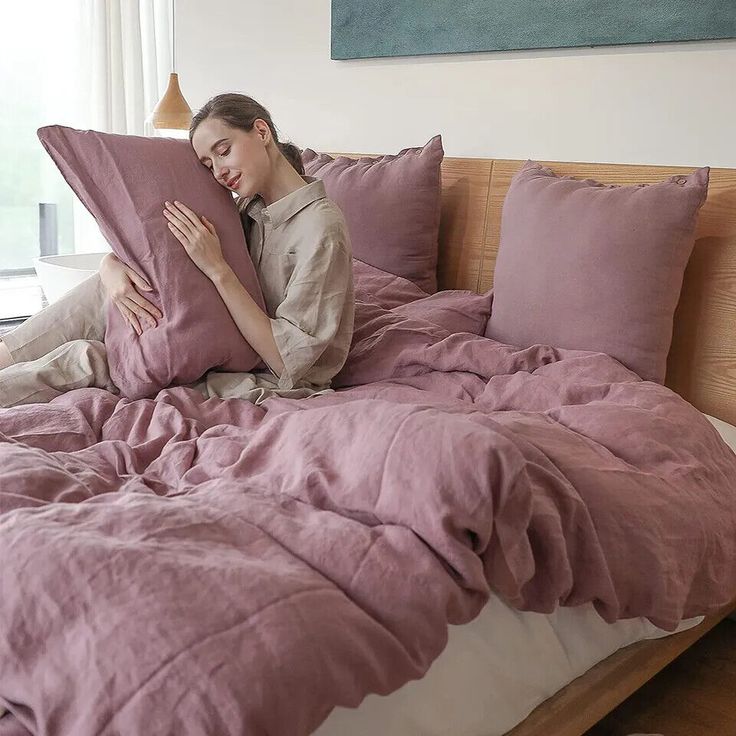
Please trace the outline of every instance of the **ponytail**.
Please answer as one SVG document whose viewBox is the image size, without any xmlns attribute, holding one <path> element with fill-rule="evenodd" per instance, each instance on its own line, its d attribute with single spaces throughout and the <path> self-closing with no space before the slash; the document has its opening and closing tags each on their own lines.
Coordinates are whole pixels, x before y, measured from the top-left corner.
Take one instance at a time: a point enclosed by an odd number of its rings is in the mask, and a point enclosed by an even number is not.
<svg viewBox="0 0 736 736">
<path fill-rule="evenodd" d="M 277 144 L 280 151 L 297 172 L 302 176 L 305 174 L 303 162 L 301 156 L 301 151 L 297 146 L 290 142 L 278 142 Z"/>
</svg>

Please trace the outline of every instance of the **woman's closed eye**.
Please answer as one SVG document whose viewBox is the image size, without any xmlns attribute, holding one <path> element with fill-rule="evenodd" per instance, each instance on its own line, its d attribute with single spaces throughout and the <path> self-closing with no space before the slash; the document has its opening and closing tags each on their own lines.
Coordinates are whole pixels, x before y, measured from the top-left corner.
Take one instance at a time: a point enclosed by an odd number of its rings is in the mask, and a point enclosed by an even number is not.
<svg viewBox="0 0 736 736">
<path fill-rule="evenodd" d="M 228 147 L 227 149 L 217 154 L 220 158 L 227 156 L 230 152 L 231 148 Z M 208 163 L 204 164 L 211 172 L 213 167 L 212 167 L 211 163 Z"/>
</svg>

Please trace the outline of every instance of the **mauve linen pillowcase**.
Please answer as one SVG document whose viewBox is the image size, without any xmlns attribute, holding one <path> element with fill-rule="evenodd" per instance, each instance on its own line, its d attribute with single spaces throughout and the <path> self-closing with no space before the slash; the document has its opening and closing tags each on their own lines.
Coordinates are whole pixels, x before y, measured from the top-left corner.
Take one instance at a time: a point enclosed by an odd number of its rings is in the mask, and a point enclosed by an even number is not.
<svg viewBox="0 0 736 736">
<path fill-rule="evenodd" d="M 607 353 L 646 380 L 664 383 L 667 357 L 672 340 L 673 318 L 681 290 L 685 268 L 692 251 L 698 211 L 707 197 L 709 167 L 701 168 L 687 175 L 675 175 L 659 183 L 622 186 L 560 176 L 537 162 L 527 161 L 513 178 L 503 204 L 499 253 L 495 267 L 493 307 L 485 335 L 498 341 L 522 347 L 540 343 L 565 348 Z"/>
<path fill-rule="evenodd" d="M 108 306 L 105 341 L 111 378 L 123 396 L 133 399 L 151 396 L 167 386 L 192 383 L 214 367 L 225 371 L 251 371 L 262 360 L 242 336 L 214 285 L 197 267 L 168 228 L 163 212 L 165 200 L 182 202 L 215 225 L 226 261 L 258 305 L 265 310 L 261 289 L 248 252 L 239 213 L 231 194 L 217 182 L 200 162 L 188 140 L 111 134 L 56 125 L 39 128 L 37 136 L 73 190 L 96 220 L 116 256 L 148 280 L 154 291 L 143 293 L 164 315 L 155 328 L 146 327 L 140 337 L 135 333 L 112 304 Z"/>
<path fill-rule="evenodd" d="M 491 289 L 482 294 L 467 290 L 452 289 L 438 292 L 434 294 L 393 308 L 393 312 L 412 319 L 422 319 L 444 328 L 453 334 L 466 332 L 476 335 L 484 335 L 492 305 L 493 293 Z"/>
<path fill-rule="evenodd" d="M 343 156 L 334 157 L 305 148 L 302 154 L 306 174 L 323 180 L 328 197 L 337 203 L 344 215 L 348 226 L 354 257 L 385 271 L 410 280 L 430 294 L 437 290 L 437 261 L 441 198 L 441 165 L 444 155 L 441 136 L 437 134 L 423 147 L 407 148 L 394 155 L 353 159 Z"/>
</svg>

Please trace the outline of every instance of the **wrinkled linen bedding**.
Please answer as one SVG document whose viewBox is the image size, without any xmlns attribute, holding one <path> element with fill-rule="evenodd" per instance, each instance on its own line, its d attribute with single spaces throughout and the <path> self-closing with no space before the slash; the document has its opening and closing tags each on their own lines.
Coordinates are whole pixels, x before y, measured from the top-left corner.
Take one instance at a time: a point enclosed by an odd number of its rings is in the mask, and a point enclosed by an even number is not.
<svg viewBox="0 0 736 736">
<path fill-rule="evenodd" d="M 312 732 L 336 705 L 357 706 L 368 693 L 386 694 L 423 675 L 447 642 L 447 625 L 472 621 L 493 592 L 516 609 L 543 612 L 590 602 L 607 622 L 639 615 L 670 631 L 684 618 L 711 613 L 736 595 L 736 457 L 700 413 L 666 388 L 642 380 L 607 355 L 539 346 L 518 350 L 481 336 L 492 296 L 459 291 L 428 296 L 409 283 L 356 263 L 356 322 L 353 349 L 332 393 L 301 400 L 273 398 L 258 407 L 238 399 L 208 399 L 188 388 L 165 389 L 154 399 L 128 401 L 96 388 L 73 391 L 47 404 L 0 409 L 0 701 L 12 714 L 0 719 L 0 735 L 99 736 L 238 734 L 298 736 Z"/>
<path fill-rule="evenodd" d="M 475 620 L 463 625 L 449 627 L 448 643 L 423 678 L 408 683 L 387 696 L 368 695 L 358 708 L 335 708 L 313 736 L 502 736 L 524 720 L 532 710 L 575 679 L 618 650 L 640 640 L 670 636 L 643 618 L 629 618 L 606 624 L 590 604 L 573 607 L 559 607 L 549 615 L 511 609 L 492 593 L 489 600 Z M 736 427 L 706 415 L 732 450 L 736 451 Z M 682 621 L 676 632 L 695 627 L 704 620 L 701 616 Z"/>
</svg>

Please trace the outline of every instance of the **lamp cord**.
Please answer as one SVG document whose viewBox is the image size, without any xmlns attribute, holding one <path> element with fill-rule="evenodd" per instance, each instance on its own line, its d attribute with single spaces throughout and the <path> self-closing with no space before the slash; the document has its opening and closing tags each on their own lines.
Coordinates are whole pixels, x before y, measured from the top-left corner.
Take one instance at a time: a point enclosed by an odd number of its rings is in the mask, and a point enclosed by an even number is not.
<svg viewBox="0 0 736 736">
<path fill-rule="evenodd" d="M 172 7 L 172 24 L 173 28 L 172 37 L 172 72 L 176 72 L 176 25 L 175 4 L 175 0 L 172 0 L 171 9 Z"/>
</svg>

